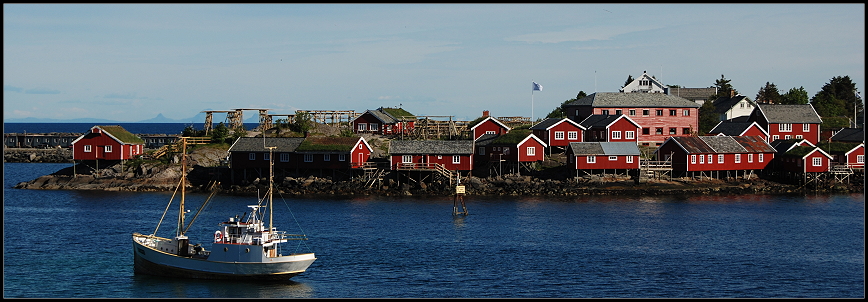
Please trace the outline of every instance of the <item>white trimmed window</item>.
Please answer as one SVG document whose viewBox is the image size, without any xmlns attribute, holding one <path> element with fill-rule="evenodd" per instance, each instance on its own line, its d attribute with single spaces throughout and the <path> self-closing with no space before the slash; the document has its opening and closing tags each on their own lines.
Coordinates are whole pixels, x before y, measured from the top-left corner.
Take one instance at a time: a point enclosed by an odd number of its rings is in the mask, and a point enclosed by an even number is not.
<svg viewBox="0 0 868 302">
<path fill-rule="evenodd" d="M 84 152 L 92 152 L 92 148 L 91 150 L 92 146 L 90 145 L 84 145 Z"/>
<path fill-rule="evenodd" d="M 375 123 L 371 123 L 370 125 L 369 123 L 369 130 L 372 131 L 377 131 L 378 129 L 379 124 Z"/>
<path fill-rule="evenodd" d="M 697 161 L 696 156 L 697 155 L 690 155 L 690 163 L 692 164 L 696 164 Z"/>
<path fill-rule="evenodd" d="M 621 139 L 621 132 L 619 131 L 612 131 L 611 134 L 613 140 L 617 139 Z"/>
<path fill-rule="evenodd" d="M 626 163 L 633 163 L 634 161 L 634 160 L 633 156 L 626 156 Z"/>
<path fill-rule="evenodd" d="M 760 153 L 759 155 L 758 153 L 758 162 L 760 162 L 760 163 L 764 162 L 764 154 Z"/>
<path fill-rule="evenodd" d="M 805 132 L 809 132 L 810 130 L 810 124 L 803 124 L 803 128 L 802 131 Z"/>
<path fill-rule="evenodd" d="M 460 162 L 460 156 L 458 155 L 453 155 L 452 159 L 452 163 L 455 164 L 459 164 Z"/>
<path fill-rule="evenodd" d="M 625 131 L 625 139 L 635 139 L 635 132 L 633 131 Z"/>
<path fill-rule="evenodd" d="M 346 161 L 346 154 L 339 154 L 338 156 L 338 160 L 341 161 Z"/>
<path fill-rule="evenodd" d="M 280 161 L 283 162 L 288 162 L 289 160 L 289 154 L 287 153 L 280 153 Z"/>
<path fill-rule="evenodd" d="M 402 163 L 411 163 L 412 161 L 412 155 L 403 155 L 402 158 Z"/>
<path fill-rule="evenodd" d="M 367 124 L 365 123 L 358 123 L 358 131 L 366 131 L 367 129 Z"/>
<path fill-rule="evenodd" d="M 707 156 L 707 160 L 708 164 L 713 164 L 713 156 L 712 154 L 708 154 Z"/>
<path fill-rule="evenodd" d="M 304 154 L 304 162 L 313 162 L 313 154 Z"/>
<path fill-rule="evenodd" d="M 589 163 L 595 163 L 596 161 L 596 157 L 593 155 L 588 155 L 586 159 L 586 162 Z"/>
<path fill-rule="evenodd" d="M 773 135 L 772 137 L 772 141 L 777 140 L 779 139 L 779 135 Z"/>
<path fill-rule="evenodd" d="M 703 155 L 699 155 L 699 163 L 701 164 L 705 164 L 705 156 Z"/>
<path fill-rule="evenodd" d="M 753 154 L 748 154 L 748 163 L 752 163 L 753 161 Z"/>
<path fill-rule="evenodd" d="M 782 132 L 791 132 L 792 130 L 792 124 L 779 124 L 779 131 Z"/>
<path fill-rule="evenodd" d="M 264 153 L 263 156 L 263 160 L 270 160 L 270 156 L 269 153 Z"/>
<path fill-rule="evenodd" d="M 790 135 L 785 135 L 785 140 L 788 140 L 792 138 L 792 136 Z"/>
<path fill-rule="evenodd" d="M 856 158 L 856 163 L 864 163 L 864 155 L 857 155 Z"/>
<path fill-rule="evenodd" d="M 104 152 L 108 153 L 112 152 L 112 146 L 110 145 L 106 145 L 104 149 L 105 150 Z"/>
<path fill-rule="evenodd" d="M 617 161 L 618 157 L 617 159 L 617 156 L 610 156 L 608 157 L 609 161 Z"/>
<path fill-rule="evenodd" d="M 486 131 L 485 134 L 496 134 L 496 131 L 494 131 L 488 130 L 490 131 Z"/>
<path fill-rule="evenodd" d="M 735 154 L 735 158 L 734 162 L 737 163 L 741 163 L 741 154 Z"/>
<path fill-rule="evenodd" d="M 801 135 L 796 135 L 795 138 L 797 139 L 801 139 L 804 137 Z"/>
<path fill-rule="evenodd" d="M 535 147 L 526 147 L 526 155 L 531 156 L 535 156 Z"/>
<path fill-rule="evenodd" d="M 724 156 L 723 154 L 719 154 L 718 157 L 717 163 L 719 164 L 723 164 L 724 162 Z"/>
<path fill-rule="evenodd" d="M 555 134 L 555 140 L 563 140 L 564 138 L 564 132 L 562 131 L 556 131 Z"/>
<path fill-rule="evenodd" d="M 323 161 L 330 161 L 330 154 L 324 154 L 323 157 Z"/>
<path fill-rule="evenodd" d="M 578 135 L 577 131 L 569 131 L 568 134 L 568 140 L 576 140 L 578 139 Z"/>
<path fill-rule="evenodd" d="M 256 156 L 256 154 L 254 153 L 249 153 L 249 160 L 255 160 Z"/>
<path fill-rule="evenodd" d="M 822 158 L 818 157 L 814 157 L 813 159 L 812 157 L 812 166 L 822 166 Z"/>
</svg>

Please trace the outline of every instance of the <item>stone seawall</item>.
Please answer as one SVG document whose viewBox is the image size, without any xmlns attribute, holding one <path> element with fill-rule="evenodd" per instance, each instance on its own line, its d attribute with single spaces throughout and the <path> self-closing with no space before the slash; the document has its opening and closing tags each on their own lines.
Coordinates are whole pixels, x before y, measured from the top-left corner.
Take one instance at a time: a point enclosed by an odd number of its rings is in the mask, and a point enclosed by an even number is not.
<svg viewBox="0 0 868 302">
<path fill-rule="evenodd" d="M 25 148 L 4 148 L 4 162 L 17 163 L 72 163 L 72 150 L 69 148 L 53 148 L 47 149 Z"/>
</svg>

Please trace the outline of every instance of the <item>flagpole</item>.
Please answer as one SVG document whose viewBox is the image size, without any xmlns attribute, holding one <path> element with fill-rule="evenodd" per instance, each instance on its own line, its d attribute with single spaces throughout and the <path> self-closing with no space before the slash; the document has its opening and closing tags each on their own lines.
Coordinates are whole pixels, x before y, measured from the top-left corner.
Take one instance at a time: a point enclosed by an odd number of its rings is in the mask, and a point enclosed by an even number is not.
<svg viewBox="0 0 868 302">
<path fill-rule="evenodd" d="M 532 110 L 531 123 L 533 122 L 534 110 L 534 105 L 533 92 L 535 89 L 535 83 L 532 79 Z"/>
</svg>

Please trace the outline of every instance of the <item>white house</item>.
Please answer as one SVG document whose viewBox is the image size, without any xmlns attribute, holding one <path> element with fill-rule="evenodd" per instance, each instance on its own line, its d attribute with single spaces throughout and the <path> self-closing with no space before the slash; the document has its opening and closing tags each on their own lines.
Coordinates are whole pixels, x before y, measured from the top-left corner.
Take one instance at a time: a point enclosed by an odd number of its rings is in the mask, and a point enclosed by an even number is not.
<svg viewBox="0 0 868 302">
<path fill-rule="evenodd" d="M 666 93 L 667 87 L 661 82 L 653 77 L 648 75 L 644 70 L 643 74 L 622 88 L 621 87 L 620 92 L 627 93 Z"/>
</svg>

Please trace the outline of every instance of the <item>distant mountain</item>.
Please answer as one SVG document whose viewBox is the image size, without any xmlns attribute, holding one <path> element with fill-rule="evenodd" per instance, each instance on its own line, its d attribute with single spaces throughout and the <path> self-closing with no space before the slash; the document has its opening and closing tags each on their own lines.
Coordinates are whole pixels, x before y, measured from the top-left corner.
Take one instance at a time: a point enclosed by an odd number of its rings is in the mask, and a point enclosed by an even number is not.
<svg viewBox="0 0 868 302">
<path fill-rule="evenodd" d="M 4 123 L 82 123 L 105 124 L 117 124 L 122 122 L 112 120 L 102 119 L 87 118 L 67 119 L 59 119 L 41 118 L 27 117 L 29 118 L 11 119 L 4 119 Z"/>
</svg>

